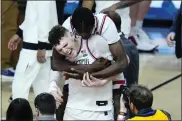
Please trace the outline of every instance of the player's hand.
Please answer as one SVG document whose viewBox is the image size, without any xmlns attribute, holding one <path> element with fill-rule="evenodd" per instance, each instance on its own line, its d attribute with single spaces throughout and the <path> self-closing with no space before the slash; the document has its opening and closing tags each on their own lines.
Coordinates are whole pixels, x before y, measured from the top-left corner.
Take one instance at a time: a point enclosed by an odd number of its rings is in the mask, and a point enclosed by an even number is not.
<svg viewBox="0 0 182 121">
<path fill-rule="evenodd" d="M 83 75 L 82 86 L 91 87 L 99 87 L 103 86 L 107 83 L 108 83 L 109 80 L 105 79 L 99 79 L 94 77 L 87 72 L 88 73 L 86 73 Z"/>
<path fill-rule="evenodd" d="M 20 44 L 21 38 L 16 34 L 14 35 L 10 38 L 10 39 L 8 43 L 8 49 L 12 50 L 16 50 L 18 46 L 19 42 Z"/>
<path fill-rule="evenodd" d="M 103 58 L 99 58 L 94 62 L 92 64 L 92 69 L 91 67 L 92 71 L 87 70 L 89 71 L 86 72 L 92 73 L 95 72 L 100 71 L 108 67 L 112 64 L 111 61 Z"/>
<path fill-rule="evenodd" d="M 52 88 L 50 92 L 50 95 L 51 93 L 54 97 L 56 101 L 57 106 L 58 105 L 62 105 L 61 104 L 63 101 L 62 97 L 63 95 L 59 87 L 57 86 L 53 86 L 55 87 L 50 87 Z"/>
<path fill-rule="evenodd" d="M 167 37 L 167 43 L 169 47 L 170 45 L 170 47 L 174 45 L 175 32 L 174 34 L 174 32 L 170 32 Z"/>
<path fill-rule="evenodd" d="M 37 53 L 37 61 L 40 63 L 45 63 L 46 61 L 46 57 L 45 59 L 46 54 L 46 50 L 38 50 Z"/>
</svg>

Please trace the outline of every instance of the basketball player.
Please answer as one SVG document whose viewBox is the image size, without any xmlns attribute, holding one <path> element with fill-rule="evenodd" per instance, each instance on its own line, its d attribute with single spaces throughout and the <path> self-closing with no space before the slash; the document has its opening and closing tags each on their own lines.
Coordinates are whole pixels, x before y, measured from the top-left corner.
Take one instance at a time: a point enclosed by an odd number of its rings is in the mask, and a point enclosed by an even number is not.
<svg viewBox="0 0 182 121">
<path fill-rule="evenodd" d="M 118 36 L 117 30 L 114 24 L 110 18 L 103 14 L 99 14 L 94 16 L 90 10 L 86 8 L 80 8 L 76 9 L 72 16 L 67 19 L 64 23 L 63 26 L 71 32 L 76 36 L 76 39 L 80 39 L 87 40 L 91 35 L 95 34 L 99 34 L 105 38 L 109 46 L 111 52 L 114 57 L 115 61 L 116 62 L 107 68 L 101 71 L 97 72 L 97 68 L 90 67 L 90 65 L 73 65 L 67 61 L 63 57 L 58 54 L 58 56 L 56 56 L 56 52 L 53 51 L 53 59 L 52 69 L 55 71 L 59 71 L 74 72 L 73 69 L 74 67 L 74 70 L 81 70 L 85 72 L 89 72 L 89 71 L 94 72 L 96 73 L 92 73 L 93 76 L 99 78 L 105 78 L 110 77 L 119 73 L 123 72 L 127 65 L 127 59 L 125 54 L 123 50 L 119 35 Z M 73 75 L 69 74 L 69 76 L 82 78 L 84 74 L 75 74 Z M 111 69 L 112 71 L 109 70 Z"/>
<path fill-rule="evenodd" d="M 20 55 L 18 63 L 16 69 L 15 75 L 12 86 L 12 93 L 13 99 L 18 98 L 23 98 L 28 99 L 29 91 L 32 84 L 33 84 L 34 92 L 35 92 L 35 96 L 43 92 L 48 92 L 50 71 L 51 70 L 50 63 L 50 57 L 52 54 L 52 46 L 49 44 L 48 39 L 48 33 L 49 31 L 53 26 L 58 24 L 58 21 L 56 7 L 55 1 L 27 1 L 26 11 L 25 15 L 25 19 L 21 26 L 20 27 L 22 31 L 23 29 L 23 46 Z M 16 41 L 9 41 L 9 43 L 8 48 L 12 50 L 16 49 L 19 42 L 19 41 L 14 40 Z"/>
<path fill-rule="evenodd" d="M 89 62 L 92 60 L 94 60 L 99 57 L 105 57 L 106 59 L 110 59 L 111 62 L 112 60 L 112 56 L 109 50 L 108 44 L 106 42 L 100 35 L 94 35 L 91 37 L 85 42 L 83 41 L 81 42 L 77 40 L 72 39 L 69 32 L 63 27 L 59 26 L 55 26 L 51 31 L 50 36 L 50 43 L 54 43 L 56 42 L 55 40 L 59 41 L 61 41 L 57 44 L 54 44 L 54 46 L 56 50 L 60 52 L 61 55 L 65 55 L 66 57 L 66 59 L 68 59 L 71 61 L 77 61 L 77 63 L 90 64 Z M 67 80 L 69 81 L 69 89 L 70 93 L 72 93 L 74 89 L 78 94 L 74 94 L 75 97 L 80 97 L 79 94 L 79 93 L 83 94 L 83 92 L 77 91 L 75 90 L 80 90 L 88 93 L 88 95 L 93 94 L 91 93 L 94 89 L 96 91 L 97 89 L 98 96 L 100 91 L 99 87 L 103 90 L 105 90 L 105 85 L 111 81 L 111 79 L 107 79 L 101 80 L 97 79 L 90 75 L 90 80 L 89 78 L 89 74 L 87 73 L 85 74 L 84 74 L 82 82 L 71 79 Z M 72 52 L 70 56 L 70 52 L 66 49 L 65 44 L 66 42 L 71 49 L 72 47 Z M 70 95 L 69 93 L 68 99 L 68 104 L 70 103 L 69 100 L 71 98 L 73 98 L 73 94 Z M 102 48 L 95 48 L 96 45 L 99 45 L 102 44 Z M 117 79 L 121 79 L 123 77 L 122 73 Z M 88 111 L 89 110 L 94 111 L 93 109 L 82 109 Z M 92 91 L 91 92 L 87 92 L 89 87 L 93 87 L 88 91 Z M 89 99 L 91 103 L 91 100 L 96 100 L 91 98 Z M 81 88 L 81 85 L 85 87 L 85 88 Z M 86 97 L 84 98 L 88 97 L 86 95 L 81 98 Z M 55 38 L 56 34 L 58 38 L 57 39 Z M 64 34 L 57 34 L 59 33 L 66 33 Z M 54 79 L 57 81 L 60 79 Z M 65 117 L 69 114 L 65 113 L 66 116 Z M 58 50 L 62 49 L 62 51 L 60 51 Z M 77 57 L 77 52 L 79 53 Z M 92 58 L 87 58 L 90 56 Z M 59 38 L 63 38 L 60 40 L 59 39 Z M 99 88 L 94 88 L 94 87 L 98 87 Z M 88 45 L 87 47 L 87 43 L 88 41 Z M 101 96 L 100 99 L 101 100 L 102 100 Z M 75 104 L 77 103 L 71 102 Z M 79 83 L 80 85 L 80 86 L 78 85 Z M 80 105 L 81 107 L 83 106 L 81 105 Z M 67 106 L 66 110 L 68 108 Z M 63 36 L 65 37 L 60 37 Z M 55 72 L 58 73 L 60 72 Z M 88 87 L 87 89 L 86 86 Z"/>
<path fill-rule="evenodd" d="M 110 19 L 105 16 L 105 19 L 103 19 L 104 17 L 104 15 L 102 14 L 95 16 L 95 21 L 93 14 L 88 9 L 84 8 L 79 8 L 74 12 L 71 21 L 69 17 L 63 25 L 63 27 L 65 23 L 67 24 L 67 28 L 71 31 L 72 31 L 70 22 L 74 24 L 75 24 L 76 27 L 78 27 L 77 30 L 82 36 L 84 38 L 88 38 L 90 35 L 91 30 L 93 30 L 93 26 L 95 26 L 94 28 L 93 34 L 101 28 L 102 28 L 101 26 L 104 21 L 105 20 L 105 26 L 103 27 L 103 31 L 102 35 L 106 38 L 106 42 L 112 40 L 112 37 L 117 37 L 118 35 L 115 27 Z M 64 67 L 67 64 L 60 66 L 61 61 L 59 59 L 58 61 L 53 59 L 54 63 L 54 68 L 52 69 L 56 69 L 59 71 L 64 71 L 66 67 L 69 72 L 70 67 L 69 69 L 68 66 Z M 74 53 L 73 49 L 69 48 L 66 43 L 69 53 L 73 54 Z M 112 32 L 114 34 L 113 32 L 116 32 L 115 36 L 110 36 L 108 35 L 112 33 L 110 32 L 108 31 L 112 29 Z M 83 106 L 85 107 L 87 111 L 88 109 L 92 110 L 93 106 L 91 108 L 90 105 Z M 92 67 L 89 65 L 78 65 L 81 66 L 87 66 L 87 70 L 86 71 L 82 69 L 84 72 L 89 71 L 89 66 Z M 113 69 L 117 67 L 116 64 L 118 62 L 115 62 L 115 64 L 113 64 L 109 67 L 113 67 L 111 66 L 115 65 Z M 109 75 L 114 75 L 112 70 L 110 70 L 111 68 L 107 70 L 112 72 L 112 73 Z M 89 28 L 89 29 L 84 28 L 85 25 L 85 28 L 87 24 Z M 121 49 L 121 55 L 118 56 L 123 56 L 122 52 L 124 52 Z M 72 105 L 72 107 L 78 108 L 75 104 L 75 106 Z M 90 41 L 84 40 L 82 41 L 84 42 L 88 42 Z M 85 30 L 87 31 L 84 33 L 80 33 Z M 117 45 L 117 41 L 116 43 L 111 44 L 113 45 Z M 90 84 L 84 83 L 86 85 L 91 86 Z M 106 76 L 108 76 L 109 74 L 110 72 L 108 72 L 108 75 L 104 74 Z M 91 20 L 92 23 L 90 24 L 88 24 Z M 81 26 L 78 24 L 82 23 L 82 25 Z M 99 70 L 94 68 L 95 71 Z M 95 111 L 98 108 L 94 108 Z M 109 33 L 106 35 L 107 31 Z M 111 49 L 109 50 L 112 50 L 112 47 L 110 47 Z M 82 77 L 84 75 L 81 75 L 81 79 Z M 102 75 L 102 76 L 104 79 L 105 77 Z M 81 108 L 80 106 L 79 108 L 83 109 L 83 107 Z M 81 18 L 82 15 L 82 20 L 80 20 Z M 78 29 L 82 29 L 81 31 Z M 79 38 L 80 37 L 76 38 L 79 39 Z M 82 52 L 85 53 L 85 51 Z M 54 62 L 57 61 L 57 63 Z M 86 64 L 88 62 L 87 60 Z M 122 67 L 122 66 L 118 66 L 120 67 Z M 92 77 L 94 75 L 93 73 Z M 59 52 L 62 50 L 58 51 Z M 53 56 L 54 58 L 54 53 Z M 68 88 L 71 89 L 70 87 Z M 69 103 L 69 98 L 68 101 Z M 83 17 L 84 15 L 84 19 Z M 98 24 L 98 28 L 97 26 Z M 110 44 L 109 46 L 111 46 Z M 70 82 L 69 85 L 70 86 Z M 95 25 L 94 24 L 95 22 Z M 109 25 L 111 26 L 108 26 Z M 111 38 L 108 38 L 109 37 Z M 59 44 L 59 41 L 58 42 Z M 114 53 L 113 54 L 114 56 Z M 61 67 L 63 68 L 60 68 Z M 93 71 L 93 68 L 92 69 Z"/>
</svg>

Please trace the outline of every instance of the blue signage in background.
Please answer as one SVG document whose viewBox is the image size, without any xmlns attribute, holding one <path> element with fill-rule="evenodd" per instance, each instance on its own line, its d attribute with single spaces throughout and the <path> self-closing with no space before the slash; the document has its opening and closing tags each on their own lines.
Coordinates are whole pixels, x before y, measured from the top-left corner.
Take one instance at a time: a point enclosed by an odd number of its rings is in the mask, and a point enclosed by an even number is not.
<svg viewBox="0 0 182 121">
<path fill-rule="evenodd" d="M 149 11 L 145 18 L 147 19 L 162 20 L 173 20 L 174 17 L 177 11 L 180 7 L 181 1 L 169 0 L 163 0 L 159 1 L 152 1 Z"/>
<path fill-rule="evenodd" d="M 67 2 L 64 8 L 64 14 L 67 15 L 72 15 L 74 11 L 79 5 L 79 0 L 67 0 Z"/>
</svg>

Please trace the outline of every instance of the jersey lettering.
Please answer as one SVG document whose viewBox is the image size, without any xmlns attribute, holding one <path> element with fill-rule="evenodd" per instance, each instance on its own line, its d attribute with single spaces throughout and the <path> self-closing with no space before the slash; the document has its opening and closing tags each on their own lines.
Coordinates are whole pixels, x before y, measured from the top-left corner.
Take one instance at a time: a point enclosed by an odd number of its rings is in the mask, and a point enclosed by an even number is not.
<svg viewBox="0 0 182 121">
<path fill-rule="evenodd" d="M 89 64 L 89 59 L 79 59 L 81 60 L 77 60 L 76 63 L 79 64 Z"/>
</svg>

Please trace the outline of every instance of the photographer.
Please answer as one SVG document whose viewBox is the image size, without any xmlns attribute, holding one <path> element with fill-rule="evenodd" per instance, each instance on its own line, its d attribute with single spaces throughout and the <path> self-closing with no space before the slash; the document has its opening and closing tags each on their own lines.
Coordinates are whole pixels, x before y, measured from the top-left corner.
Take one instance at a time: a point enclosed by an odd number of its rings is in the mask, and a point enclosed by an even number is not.
<svg viewBox="0 0 182 121">
<path fill-rule="evenodd" d="M 137 85 L 132 85 L 128 91 L 128 95 L 129 107 L 132 112 L 134 115 L 134 117 L 127 120 L 171 120 L 171 115 L 166 112 L 162 110 L 153 110 L 152 107 L 153 99 L 153 95 L 151 91 L 147 88 L 145 86 Z"/>
</svg>

